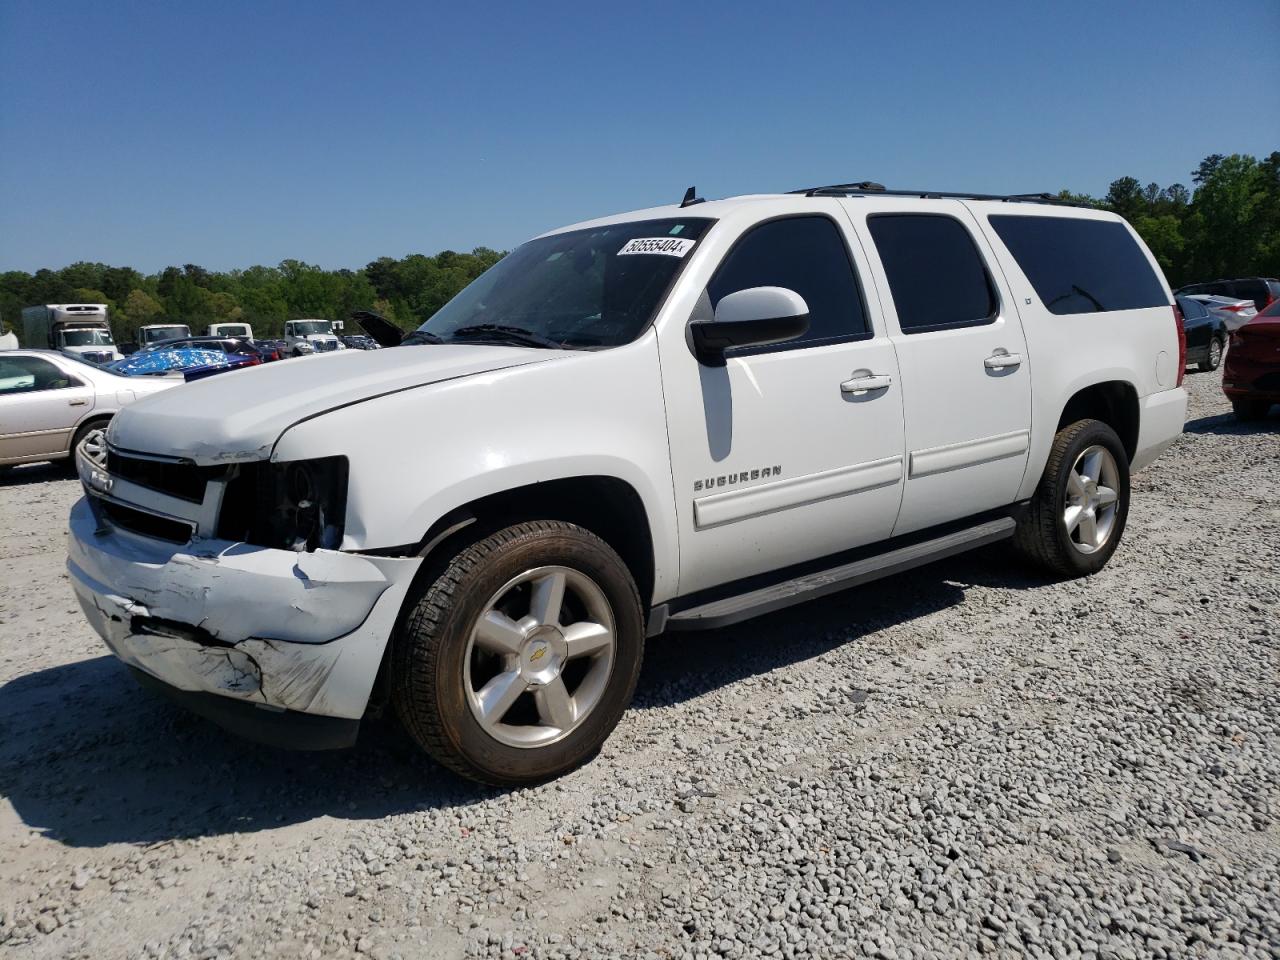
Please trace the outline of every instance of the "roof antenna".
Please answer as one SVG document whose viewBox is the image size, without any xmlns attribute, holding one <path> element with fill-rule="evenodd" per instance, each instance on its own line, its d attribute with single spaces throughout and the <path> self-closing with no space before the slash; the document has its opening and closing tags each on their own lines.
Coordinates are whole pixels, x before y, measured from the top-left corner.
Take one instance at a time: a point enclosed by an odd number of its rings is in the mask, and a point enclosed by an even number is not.
<svg viewBox="0 0 1280 960">
<path fill-rule="evenodd" d="M 690 185 L 685 193 L 682 201 L 679 207 L 683 208 L 700 203 L 705 202 L 704 198 L 696 197 L 696 187 Z"/>
</svg>

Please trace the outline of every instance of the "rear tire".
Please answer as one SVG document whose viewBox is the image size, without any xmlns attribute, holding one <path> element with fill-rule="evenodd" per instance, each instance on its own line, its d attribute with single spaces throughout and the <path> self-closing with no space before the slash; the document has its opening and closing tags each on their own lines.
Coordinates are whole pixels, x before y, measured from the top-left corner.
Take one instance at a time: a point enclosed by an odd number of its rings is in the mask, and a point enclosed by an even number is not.
<svg viewBox="0 0 1280 960">
<path fill-rule="evenodd" d="M 626 565 L 606 543 L 582 527 L 559 521 L 532 521 L 506 527 L 463 548 L 411 600 L 410 613 L 392 641 L 390 683 L 392 704 L 410 737 L 440 763 L 467 778 L 498 786 L 518 786 L 549 780 L 591 759 L 612 731 L 632 698 L 642 662 L 644 631 L 639 595 Z"/>
<path fill-rule="evenodd" d="M 1239 421 L 1246 422 L 1260 420 L 1267 416 L 1272 403 L 1263 400 L 1247 399 L 1232 400 L 1232 405 L 1235 418 Z"/>
<path fill-rule="evenodd" d="M 1101 421 L 1086 419 L 1067 425 L 1057 432 L 1042 478 L 1025 515 L 1019 520 L 1014 543 L 1019 552 L 1046 570 L 1061 577 L 1074 578 L 1094 574 L 1105 566 L 1120 542 L 1127 516 L 1130 493 L 1128 457 L 1115 430 Z"/>
<path fill-rule="evenodd" d="M 1206 359 L 1199 364 L 1199 370 L 1206 372 L 1211 372 L 1217 370 L 1221 363 L 1224 349 L 1224 344 L 1221 338 L 1214 336 L 1210 341 L 1207 354 Z"/>
</svg>

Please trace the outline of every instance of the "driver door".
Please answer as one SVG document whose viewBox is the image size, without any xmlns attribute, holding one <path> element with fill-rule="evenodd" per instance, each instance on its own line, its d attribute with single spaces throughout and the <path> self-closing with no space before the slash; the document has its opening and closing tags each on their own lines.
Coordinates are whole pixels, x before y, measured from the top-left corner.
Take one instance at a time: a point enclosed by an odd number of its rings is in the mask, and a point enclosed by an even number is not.
<svg viewBox="0 0 1280 960">
<path fill-rule="evenodd" d="M 802 337 L 779 344 L 730 349 L 723 367 L 700 365 L 687 350 L 671 349 L 661 358 L 668 395 L 668 420 L 680 537 L 681 570 L 679 588 L 681 595 L 888 538 L 896 519 L 903 488 L 903 412 L 895 349 L 866 306 L 858 276 L 864 268 L 846 218 L 817 201 L 813 213 L 771 219 L 747 228 L 724 255 L 700 299 L 692 319 L 710 319 L 716 304 L 728 294 L 758 286 L 780 286 L 801 294 L 810 310 L 810 330 Z M 865 379 L 882 385 L 861 391 L 854 382 Z"/>
</svg>

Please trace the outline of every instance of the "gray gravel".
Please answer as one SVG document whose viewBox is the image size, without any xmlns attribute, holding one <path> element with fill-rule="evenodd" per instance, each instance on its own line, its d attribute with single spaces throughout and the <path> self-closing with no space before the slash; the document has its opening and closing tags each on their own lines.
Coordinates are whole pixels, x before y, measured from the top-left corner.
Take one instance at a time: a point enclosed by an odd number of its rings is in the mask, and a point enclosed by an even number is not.
<svg viewBox="0 0 1280 960">
<path fill-rule="evenodd" d="M 142 693 L 84 625 L 63 576 L 63 520 L 77 489 L 45 467 L 23 468 L 0 480 L 0 876 L 0 950 L 31 957 L 916 957 L 1280 957 L 1280 503 L 1280 417 L 1244 428 L 1231 421 L 1215 375 L 1192 374 L 1188 434 L 1138 479 L 1126 538 L 1110 567 L 1091 580 L 1051 584 L 993 549 L 696 640 L 665 638 L 652 642 L 635 706 L 596 762 L 554 784 L 510 794 L 469 785 L 416 758 L 390 728 L 375 727 L 362 747 L 343 755 L 286 755 L 240 743 Z"/>
</svg>

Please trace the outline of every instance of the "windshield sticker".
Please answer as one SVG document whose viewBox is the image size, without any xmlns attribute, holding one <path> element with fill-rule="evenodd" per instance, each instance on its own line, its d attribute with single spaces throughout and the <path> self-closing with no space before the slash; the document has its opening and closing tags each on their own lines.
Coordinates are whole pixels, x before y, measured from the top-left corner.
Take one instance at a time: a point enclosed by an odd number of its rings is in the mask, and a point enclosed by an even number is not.
<svg viewBox="0 0 1280 960">
<path fill-rule="evenodd" d="M 636 238 L 631 240 L 619 251 L 617 255 L 648 254 L 654 254 L 672 256 L 679 258 L 683 258 L 695 244 L 696 240 L 673 237 L 661 237 L 659 238 Z"/>
</svg>

